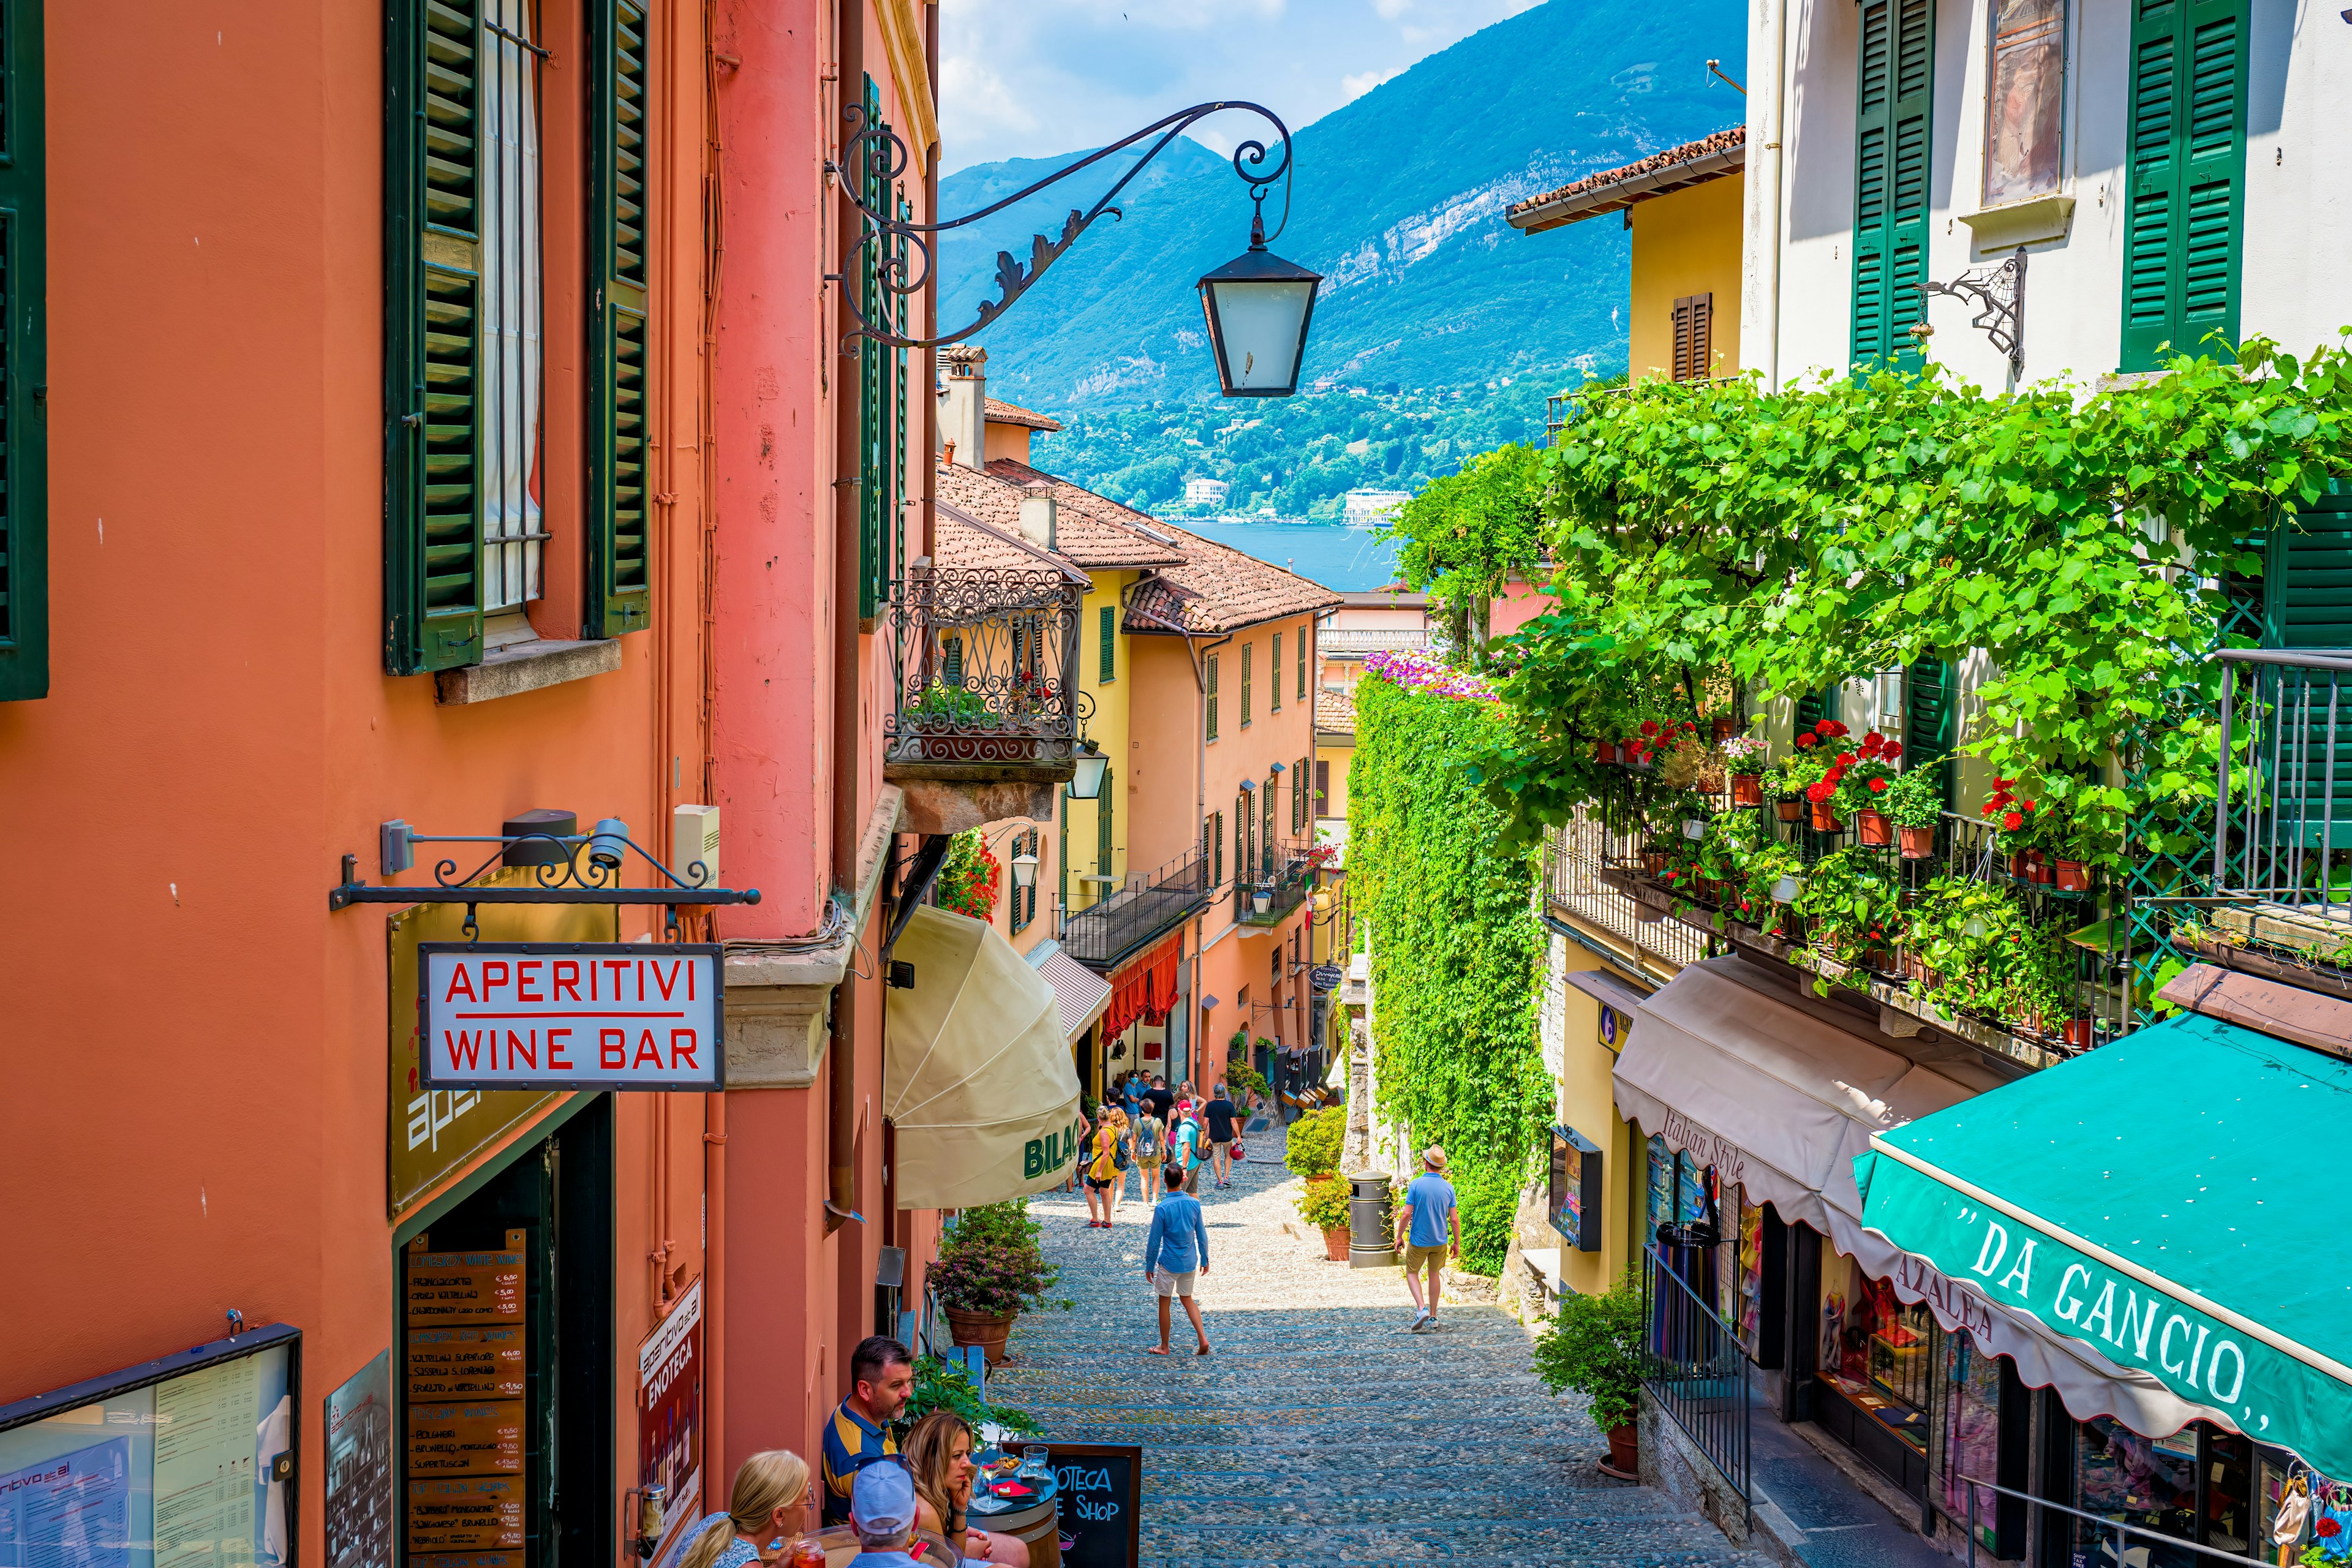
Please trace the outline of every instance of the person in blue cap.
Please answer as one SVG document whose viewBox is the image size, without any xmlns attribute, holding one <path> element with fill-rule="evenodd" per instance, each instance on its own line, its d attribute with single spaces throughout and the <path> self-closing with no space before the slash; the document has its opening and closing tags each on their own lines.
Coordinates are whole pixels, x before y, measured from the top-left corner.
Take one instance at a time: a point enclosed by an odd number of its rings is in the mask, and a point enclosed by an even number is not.
<svg viewBox="0 0 2352 1568">
<path fill-rule="evenodd" d="M 860 1552 L 852 1560 L 849 1568 L 923 1568 L 908 1551 L 916 1522 L 916 1494 L 912 1476 L 897 1458 L 872 1461 L 856 1472 L 851 1493 L 851 1523 L 860 1543 Z"/>
</svg>

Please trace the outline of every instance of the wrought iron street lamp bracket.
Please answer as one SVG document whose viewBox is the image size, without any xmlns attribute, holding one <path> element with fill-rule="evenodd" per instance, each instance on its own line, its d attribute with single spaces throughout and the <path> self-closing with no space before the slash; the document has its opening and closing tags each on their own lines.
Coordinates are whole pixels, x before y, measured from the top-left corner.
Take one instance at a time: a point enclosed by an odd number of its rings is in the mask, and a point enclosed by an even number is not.
<svg viewBox="0 0 2352 1568">
<path fill-rule="evenodd" d="M 1979 308 L 1969 324 L 1984 331 L 1992 346 L 2006 354 L 2013 380 L 2021 378 L 2027 251 L 2021 245 L 2011 256 L 1991 266 L 1972 269 L 1948 284 L 1930 282 L 1915 286 L 1921 296 L 1922 321 L 1912 330 L 1923 342 L 1931 331 L 1925 320 L 1927 298 L 1936 293 L 1973 301 Z"/>
<path fill-rule="evenodd" d="M 603 826 L 594 833 L 568 835 L 537 832 L 513 835 L 435 836 L 414 833 L 399 824 L 404 842 L 471 843 L 498 846 L 486 861 L 460 878 L 453 858 L 437 862 L 431 885 L 368 884 L 358 878 L 356 855 L 341 856 L 341 882 L 328 891 L 331 912 L 356 904 L 466 903 L 468 938 L 475 934 L 475 907 L 484 904 L 579 904 L 667 906 L 667 924 L 676 927 L 679 907 L 757 904 L 762 897 L 757 889 L 735 889 L 706 885 L 707 868 L 698 860 L 680 876 L 623 834 Z M 477 879 L 505 863 L 512 849 L 544 845 L 546 859 L 519 867 L 532 873 L 527 886 L 481 885 Z M 622 886 L 625 851 L 635 853 L 657 877 L 652 886 Z"/>
<path fill-rule="evenodd" d="M 959 331 L 929 338 L 908 338 L 869 320 L 856 289 L 847 286 L 860 269 L 854 261 L 825 279 L 843 284 L 843 304 L 858 324 L 844 335 L 843 353 L 851 353 L 861 336 L 892 348 L 915 349 L 950 345 L 980 333 L 1013 305 L 1101 216 L 1124 217 L 1116 201 L 1126 186 L 1180 134 L 1210 115 L 1227 110 L 1245 110 L 1265 119 L 1280 140 L 1279 156 L 1271 158 L 1268 144 L 1254 139 L 1242 142 L 1231 157 L 1235 174 L 1246 184 L 1254 204 L 1253 237 L 1263 243 L 1262 210 L 1266 193 L 1276 181 L 1285 182 L 1285 213 L 1274 237 L 1287 224 L 1288 178 L 1293 167 L 1290 132 L 1278 116 L 1256 103 L 1234 100 L 1202 104 L 1176 111 L 979 210 L 937 223 L 917 223 L 899 217 L 886 195 L 883 211 L 866 207 L 856 172 L 876 159 L 891 186 L 910 165 L 908 146 L 886 123 L 868 121 L 864 105 L 852 103 L 843 112 L 853 129 L 845 141 L 841 163 L 825 164 L 866 222 L 864 233 L 847 254 L 854 258 L 873 246 L 883 247 L 873 271 L 886 290 L 901 297 L 917 293 L 929 277 L 935 259 L 929 236 L 965 226 L 1004 210 L 1113 154 L 1154 136 L 1158 139 L 1091 207 L 1070 209 L 1057 239 L 1035 234 L 1025 265 L 1008 251 L 998 252 L 995 280 L 1002 297 L 980 304 L 976 321 Z M 910 265 L 908 252 L 919 253 L 918 264 Z"/>
</svg>

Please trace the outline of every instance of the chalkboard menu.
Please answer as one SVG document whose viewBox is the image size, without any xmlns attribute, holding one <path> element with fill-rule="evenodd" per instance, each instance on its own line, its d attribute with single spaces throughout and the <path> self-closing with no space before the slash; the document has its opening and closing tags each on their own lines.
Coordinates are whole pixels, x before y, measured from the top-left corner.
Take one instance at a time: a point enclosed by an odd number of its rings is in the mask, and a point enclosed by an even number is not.
<svg viewBox="0 0 2352 1568">
<path fill-rule="evenodd" d="M 404 1286 L 404 1531 L 408 1563 L 415 1568 L 523 1568 L 526 1531 L 524 1467 L 526 1343 L 525 1229 L 512 1228 L 501 1250 L 434 1252 L 425 1236 L 411 1243 Z"/>
<path fill-rule="evenodd" d="M 1137 1568 L 1139 1562 L 1139 1517 L 1142 1447 L 1139 1445 L 1089 1445 L 1050 1443 L 1049 1447 L 1055 1474 L 1059 1506 L 1061 1558 L 1065 1568 Z"/>
</svg>

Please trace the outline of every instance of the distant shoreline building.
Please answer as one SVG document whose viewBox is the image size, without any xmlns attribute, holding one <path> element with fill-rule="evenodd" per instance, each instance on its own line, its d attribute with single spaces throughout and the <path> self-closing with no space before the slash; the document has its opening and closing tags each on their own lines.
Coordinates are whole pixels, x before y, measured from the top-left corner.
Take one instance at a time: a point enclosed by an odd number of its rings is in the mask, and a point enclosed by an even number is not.
<svg viewBox="0 0 2352 1568">
<path fill-rule="evenodd" d="M 1183 500 L 1187 506 L 1222 507 L 1225 502 L 1230 488 L 1228 481 L 1209 478 L 1192 478 L 1185 480 Z"/>
<path fill-rule="evenodd" d="M 1408 491 L 1360 489 L 1348 491 L 1345 496 L 1344 522 L 1350 528 L 1367 529 L 1392 515 L 1412 495 Z"/>
</svg>

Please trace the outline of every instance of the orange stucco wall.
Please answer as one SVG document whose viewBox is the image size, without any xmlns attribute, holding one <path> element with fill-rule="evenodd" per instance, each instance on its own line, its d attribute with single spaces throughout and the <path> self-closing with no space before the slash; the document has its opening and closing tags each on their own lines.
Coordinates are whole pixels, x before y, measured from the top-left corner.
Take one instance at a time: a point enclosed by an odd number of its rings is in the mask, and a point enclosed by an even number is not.
<svg viewBox="0 0 2352 1568">
<path fill-rule="evenodd" d="M 618 671 L 468 707 L 437 705 L 435 679 L 383 673 L 382 9 L 236 0 L 202 9 L 80 0 L 47 8 L 51 695 L 0 707 L 0 952 L 5 952 L 9 1092 L 0 1099 L 0 1244 L 38 1278 L 0 1305 L 0 1401 L 16 1399 L 222 1336 L 228 1310 L 303 1329 L 301 1561 L 322 1562 L 319 1400 L 392 1342 L 394 1215 L 387 1211 L 387 908 L 326 909 L 344 854 L 375 881 L 378 824 L 396 816 L 436 834 L 495 834 L 503 817 L 536 805 L 624 818 L 660 855 L 672 805 L 716 797 L 725 809 L 724 879 L 766 896 L 689 933 L 730 938 L 808 931 L 831 882 L 830 381 L 841 323 L 826 318 L 815 192 L 839 126 L 817 9 L 720 2 L 710 22 L 726 144 L 727 268 L 706 334 L 704 16 L 686 0 L 656 0 L 654 56 L 653 629 L 623 638 Z M 879 1225 L 881 991 L 868 983 L 857 1007 L 858 1204 L 870 1223 L 822 1237 L 825 1108 L 820 1089 L 730 1097 L 725 1144 L 701 1095 L 621 1095 L 614 1111 L 614 1342 L 618 1485 L 635 1477 L 635 1359 L 666 1298 L 704 1274 L 705 1173 L 723 1161 L 732 1198 L 712 1246 L 732 1246 L 727 1453 L 778 1442 L 811 1452 L 821 1408 L 837 1395 L 846 1334 L 870 1317 Z M 576 99 L 549 91 L 546 601 L 531 612 L 542 636 L 577 630 L 583 498 L 578 187 L 558 142 Z M 861 663 L 859 817 L 876 798 L 887 662 L 869 640 Z M 557 80 L 586 56 L 576 4 L 547 0 Z M 897 1222 L 918 1280 L 936 1223 L 916 1215 Z M 657 913 L 630 909 L 616 934 L 658 933 Z M 927 398 L 913 399 L 910 448 L 928 451 Z M 481 1152 L 469 1171 L 534 1138 L 525 1127 Z M 429 885 L 435 845 L 400 882 Z"/>
</svg>

